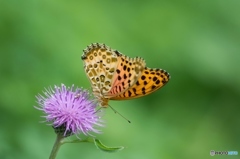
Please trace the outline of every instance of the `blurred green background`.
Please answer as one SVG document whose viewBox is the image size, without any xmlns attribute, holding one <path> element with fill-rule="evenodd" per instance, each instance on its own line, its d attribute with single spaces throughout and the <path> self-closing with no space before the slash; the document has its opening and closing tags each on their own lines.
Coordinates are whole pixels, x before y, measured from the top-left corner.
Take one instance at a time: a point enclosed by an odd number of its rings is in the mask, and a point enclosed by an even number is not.
<svg viewBox="0 0 240 159">
<path fill-rule="evenodd" d="M 83 63 L 80 58 L 83 49 L 91 43 L 96 42 L 104 43 L 131 57 L 140 56 L 146 60 L 148 67 L 165 69 L 170 73 L 172 78 L 168 84 L 160 90 L 148 96 L 133 100 L 123 101 L 111 101 L 110 105 L 130 120 L 130 124 L 110 109 L 106 109 L 105 117 L 106 127 L 102 128 L 103 134 L 96 135 L 103 143 L 109 146 L 126 146 L 123 151 L 116 153 L 105 153 L 96 149 L 93 144 L 67 144 L 62 146 L 56 159 L 75 159 L 80 158 L 97 159 L 184 159 L 188 158 L 201 159 L 211 158 L 210 150 L 222 151 L 235 150 L 240 153 L 240 107 L 240 9 L 240 0 L 182 0 L 136 1 L 95 1 L 31 0 L 0 0 L 0 68 L 1 72 L 0 85 L 0 120 L 1 124 L 0 137 L 0 159 L 41 159 L 48 158 L 55 139 L 55 135 L 51 127 L 41 123 L 43 113 L 33 108 L 36 103 L 35 95 L 42 92 L 45 87 L 56 85 L 63 83 L 69 86 L 73 84 L 90 90 L 90 84 L 83 69 Z M 214 156 L 214 158 L 239 158 L 239 156 Z"/>
</svg>

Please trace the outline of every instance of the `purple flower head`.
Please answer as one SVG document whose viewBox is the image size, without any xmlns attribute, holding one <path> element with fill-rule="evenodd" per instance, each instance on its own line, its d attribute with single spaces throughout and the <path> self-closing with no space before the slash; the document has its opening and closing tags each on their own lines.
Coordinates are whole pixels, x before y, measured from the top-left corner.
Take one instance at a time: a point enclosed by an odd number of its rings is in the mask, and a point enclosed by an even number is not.
<svg viewBox="0 0 240 159">
<path fill-rule="evenodd" d="M 52 126 L 54 127 L 56 133 L 61 133 L 65 136 L 70 136 L 70 135 L 83 133 L 85 135 L 89 135 L 89 131 L 90 132 L 100 133 L 101 132 L 93 127 L 96 126 L 103 126 L 101 123 L 100 116 L 102 113 L 99 114 L 95 109 L 97 105 L 96 101 L 91 100 L 88 91 L 78 88 L 74 89 L 74 85 L 68 89 L 63 83 L 60 87 L 55 86 L 54 89 L 50 88 L 49 89 L 45 89 L 44 96 L 40 95 L 36 96 L 38 105 L 41 106 L 36 108 L 43 111 L 46 115 L 45 117 L 47 122 L 52 122 Z"/>
</svg>

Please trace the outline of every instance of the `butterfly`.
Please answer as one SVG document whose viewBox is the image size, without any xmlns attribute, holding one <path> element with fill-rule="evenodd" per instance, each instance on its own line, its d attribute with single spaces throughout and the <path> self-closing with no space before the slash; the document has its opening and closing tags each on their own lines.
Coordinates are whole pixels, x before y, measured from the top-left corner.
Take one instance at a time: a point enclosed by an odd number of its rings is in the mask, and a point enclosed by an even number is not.
<svg viewBox="0 0 240 159">
<path fill-rule="evenodd" d="M 109 100 L 124 100 L 136 98 L 144 96 L 149 94 L 157 90 L 166 84 L 170 79 L 169 73 L 162 69 L 156 69 L 146 67 L 146 64 L 144 59 L 140 57 L 131 58 L 122 54 L 118 51 L 112 49 L 104 44 L 98 43 L 92 43 L 91 45 L 87 46 L 87 48 L 83 50 L 83 54 L 81 57 L 84 62 L 84 68 L 85 72 L 91 83 L 93 94 L 99 101 L 102 107 L 108 107 Z"/>
</svg>

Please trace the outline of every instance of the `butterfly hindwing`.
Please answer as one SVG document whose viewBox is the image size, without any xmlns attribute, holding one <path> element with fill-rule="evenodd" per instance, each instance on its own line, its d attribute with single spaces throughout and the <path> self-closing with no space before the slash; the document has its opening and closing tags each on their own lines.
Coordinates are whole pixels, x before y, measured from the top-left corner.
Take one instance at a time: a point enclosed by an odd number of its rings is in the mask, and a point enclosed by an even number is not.
<svg viewBox="0 0 240 159">
<path fill-rule="evenodd" d="M 90 81 L 92 86 L 93 92 L 96 96 L 102 95 L 109 92 L 111 90 L 112 86 L 112 82 L 114 74 L 115 74 L 118 63 L 118 58 L 116 54 L 113 54 L 111 49 L 103 44 L 99 44 L 97 43 L 89 46 L 84 50 L 84 54 L 82 56 L 82 60 L 83 58 L 85 64 L 84 65 L 85 71 Z"/>
</svg>

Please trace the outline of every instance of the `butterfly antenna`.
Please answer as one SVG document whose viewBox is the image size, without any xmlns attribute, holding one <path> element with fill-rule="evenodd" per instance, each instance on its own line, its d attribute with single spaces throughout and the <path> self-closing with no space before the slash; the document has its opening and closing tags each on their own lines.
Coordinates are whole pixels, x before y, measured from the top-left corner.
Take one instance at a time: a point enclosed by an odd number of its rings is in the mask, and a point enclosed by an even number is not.
<svg viewBox="0 0 240 159">
<path fill-rule="evenodd" d="M 98 110 L 94 112 L 94 114 L 98 112 L 103 108 L 101 107 L 97 109 Z"/>
<path fill-rule="evenodd" d="M 125 117 L 112 107 L 113 106 L 108 105 L 114 112 L 114 113 L 118 114 L 123 118 L 129 122 L 127 123 L 131 123 L 132 122 Z"/>
</svg>

